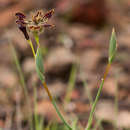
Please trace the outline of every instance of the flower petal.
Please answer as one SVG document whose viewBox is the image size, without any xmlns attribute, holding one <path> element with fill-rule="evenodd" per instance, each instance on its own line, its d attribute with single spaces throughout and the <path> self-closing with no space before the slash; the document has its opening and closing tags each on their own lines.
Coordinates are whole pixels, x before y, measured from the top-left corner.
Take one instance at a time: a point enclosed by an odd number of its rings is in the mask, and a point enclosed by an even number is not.
<svg viewBox="0 0 130 130">
<path fill-rule="evenodd" d="M 27 24 L 23 21 L 25 20 L 16 20 L 17 25 L 18 24 L 22 24 L 24 25 Z"/>
<path fill-rule="evenodd" d="M 29 26 L 29 28 L 34 30 L 38 30 L 42 27 L 40 26 L 35 26 L 31 25 L 33 26 Z"/>
<path fill-rule="evenodd" d="M 45 27 L 50 28 L 51 28 L 55 26 L 56 25 L 49 24 L 44 24 L 43 27 L 47 28 Z"/>
<path fill-rule="evenodd" d="M 43 16 L 44 19 L 48 19 L 51 18 L 54 13 L 54 9 L 53 9 L 49 11 Z"/>
<path fill-rule="evenodd" d="M 28 34 L 25 26 L 19 26 L 19 28 L 23 33 L 25 37 L 26 40 L 29 40 L 29 35 Z"/>
<path fill-rule="evenodd" d="M 22 13 L 18 12 L 14 15 L 20 20 L 21 20 L 25 19 L 26 16 Z"/>
<path fill-rule="evenodd" d="M 20 31 L 22 31 L 24 35 L 26 40 L 29 40 L 29 36 L 27 32 L 26 27 L 22 22 L 23 21 L 17 20 L 16 22 L 18 25 L 18 29 L 19 27 Z"/>
</svg>

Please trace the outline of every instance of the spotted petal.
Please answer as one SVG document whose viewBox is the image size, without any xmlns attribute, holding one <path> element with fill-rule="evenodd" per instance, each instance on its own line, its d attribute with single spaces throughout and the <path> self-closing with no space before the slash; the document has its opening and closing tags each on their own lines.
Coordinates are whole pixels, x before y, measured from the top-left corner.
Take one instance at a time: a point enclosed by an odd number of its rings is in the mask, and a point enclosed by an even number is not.
<svg viewBox="0 0 130 130">
<path fill-rule="evenodd" d="M 51 18 L 54 13 L 54 9 L 53 9 L 49 11 L 43 16 L 44 19 L 48 19 Z"/>
<path fill-rule="evenodd" d="M 56 25 L 48 24 L 44 24 L 43 27 L 47 28 L 51 28 L 55 26 Z"/>
</svg>

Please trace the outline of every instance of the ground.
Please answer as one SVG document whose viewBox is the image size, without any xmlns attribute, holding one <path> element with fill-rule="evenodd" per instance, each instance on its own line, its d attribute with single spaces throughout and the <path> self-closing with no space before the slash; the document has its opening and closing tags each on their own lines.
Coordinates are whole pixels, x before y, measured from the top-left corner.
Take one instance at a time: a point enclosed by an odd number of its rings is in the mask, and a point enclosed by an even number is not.
<svg viewBox="0 0 130 130">
<path fill-rule="evenodd" d="M 47 84 L 53 96 L 55 97 L 60 110 L 70 124 L 77 119 L 77 125 L 80 130 L 84 129 L 86 126 L 91 108 L 91 104 L 95 98 L 104 72 L 108 61 L 108 51 L 110 38 L 113 26 L 115 28 L 117 39 L 117 43 L 118 47 L 116 56 L 102 90 L 102 93 L 99 101 L 97 105 L 92 126 L 94 130 L 122 130 L 130 129 L 130 82 L 129 78 L 130 72 L 130 63 L 129 59 L 130 47 L 130 0 L 119 0 L 115 1 L 111 0 L 86 0 L 88 1 L 80 0 L 43 0 L 24 0 L 20 1 L 14 0 L 1 0 L 0 4 L 0 61 L 0 127 L 3 129 L 17 130 L 22 129 L 26 130 L 30 129 L 29 117 L 30 113 L 32 114 L 33 128 L 37 130 L 41 130 L 43 129 L 48 130 L 50 129 L 55 130 L 66 129 L 55 111 L 37 75 L 35 68 L 35 62 L 29 45 L 15 23 L 15 12 L 24 12 L 28 18 L 30 13 L 38 9 L 43 9 L 45 12 L 53 8 L 56 10 L 49 22 L 55 25 L 55 27 L 50 29 L 45 29 L 43 33 L 40 36 L 40 43 L 42 47 L 44 68 L 45 70 L 45 75 Z M 36 125 L 35 117 L 41 118 Z M 36 44 L 34 38 L 31 36 L 33 42 L 36 50 Z M 38 128 L 35 126 L 41 126 L 45 128 Z"/>
</svg>

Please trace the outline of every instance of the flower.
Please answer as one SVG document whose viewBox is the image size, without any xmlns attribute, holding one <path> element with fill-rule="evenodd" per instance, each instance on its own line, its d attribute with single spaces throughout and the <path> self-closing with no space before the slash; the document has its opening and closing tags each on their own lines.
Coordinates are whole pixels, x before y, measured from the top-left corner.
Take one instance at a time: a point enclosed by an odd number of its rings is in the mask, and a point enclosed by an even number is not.
<svg viewBox="0 0 130 130">
<path fill-rule="evenodd" d="M 22 13 L 19 12 L 15 14 L 18 19 L 16 21 L 17 25 L 18 23 L 18 28 L 22 31 L 27 41 L 28 39 L 29 41 L 29 36 L 27 32 L 26 26 L 26 22 L 24 21 L 25 17 L 26 16 Z"/>
<path fill-rule="evenodd" d="M 38 34 L 42 32 L 44 29 L 45 28 L 50 27 L 48 28 L 53 27 L 55 26 L 51 24 L 49 24 L 47 23 L 50 18 L 51 18 L 54 13 L 54 9 L 53 9 L 49 11 L 45 13 L 44 14 L 42 10 L 38 10 L 37 12 L 33 14 L 31 19 L 27 20 L 26 21 L 26 16 L 22 13 L 19 12 L 15 14 L 17 18 L 16 23 L 17 23 L 19 28 L 23 33 L 26 39 L 27 39 L 28 41 L 29 37 L 27 30 L 30 32 L 34 33 L 38 33 Z"/>
<path fill-rule="evenodd" d="M 47 23 L 50 18 L 51 18 L 54 13 L 54 9 L 51 10 L 44 14 L 42 10 L 40 10 L 35 13 L 34 14 L 32 17 L 33 18 L 29 21 L 28 26 L 28 30 L 35 33 L 36 31 L 36 33 L 40 33 L 45 29 L 43 28 L 50 27 L 54 27 L 54 25 L 48 24 Z"/>
</svg>

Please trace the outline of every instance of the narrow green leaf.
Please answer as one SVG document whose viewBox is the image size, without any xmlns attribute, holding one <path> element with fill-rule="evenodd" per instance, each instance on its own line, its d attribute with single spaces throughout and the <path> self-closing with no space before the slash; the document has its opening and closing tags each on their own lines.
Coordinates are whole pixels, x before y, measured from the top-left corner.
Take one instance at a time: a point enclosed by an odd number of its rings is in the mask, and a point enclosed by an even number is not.
<svg viewBox="0 0 130 130">
<path fill-rule="evenodd" d="M 108 60 L 110 64 L 112 63 L 115 57 L 116 52 L 117 48 L 116 36 L 114 28 L 113 28 L 111 37 L 110 41 L 109 50 L 109 59 Z"/>
<path fill-rule="evenodd" d="M 72 126 L 72 130 L 78 130 L 77 125 L 78 120 L 77 117 L 74 121 L 73 119 Z"/>
<path fill-rule="evenodd" d="M 36 61 L 36 70 L 39 77 L 42 82 L 44 82 L 45 81 L 44 72 L 43 60 L 42 56 L 42 52 L 41 48 L 38 47 L 37 49 L 35 63 Z"/>
</svg>

